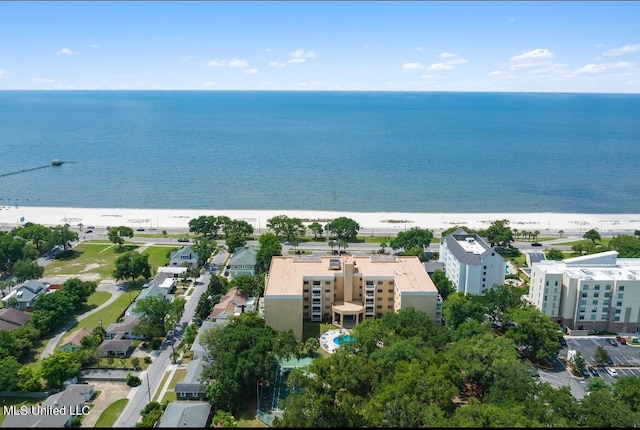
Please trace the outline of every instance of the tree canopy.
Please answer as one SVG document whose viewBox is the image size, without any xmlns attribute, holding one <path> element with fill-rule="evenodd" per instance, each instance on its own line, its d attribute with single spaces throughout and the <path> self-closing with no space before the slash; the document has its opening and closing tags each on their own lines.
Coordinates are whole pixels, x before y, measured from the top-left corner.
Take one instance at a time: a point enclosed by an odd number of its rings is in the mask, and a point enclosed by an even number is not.
<svg viewBox="0 0 640 430">
<path fill-rule="evenodd" d="M 348 242 L 355 242 L 360 226 L 356 221 L 350 218 L 346 217 L 338 217 L 330 222 L 327 229 L 331 234 L 335 236 L 338 241 L 342 240 Z"/>
<path fill-rule="evenodd" d="M 109 241 L 115 244 L 121 249 L 124 242 L 124 238 L 126 237 L 130 238 L 133 237 L 134 233 L 132 228 L 124 226 L 117 226 L 113 227 L 107 227 L 107 233 Z"/>
<path fill-rule="evenodd" d="M 422 229 L 418 227 L 413 227 L 406 231 L 399 232 L 395 238 L 391 240 L 390 245 L 394 250 L 402 247 L 405 251 L 416 248 L 422 250 L 430 244 L 433 237 L 433 231 L 428 229 Z"/>
<path fill-rule="evenodd" d="M 123 254 L 118 257 L 115 262 L 115 266 L 112 275 L 118 281 L 122 279 L 130 279 L 133 281 L 140 276 L 142 276 L 146 279 L 151 278 L 151 268 L 148 261 L 148 254 L 141 254 L 131 251 Z"/>
<path fill-rule="evenodd" d="M 267 220 L 267 227 L 273 231 L 273 232 L 279 240 L 287 241 L 293 244 L 297 244 L 300 238 L 305 235 L 306 229 L 300 218 L 291 218 L 285 215 L 278 215 Z"/>
</svg>

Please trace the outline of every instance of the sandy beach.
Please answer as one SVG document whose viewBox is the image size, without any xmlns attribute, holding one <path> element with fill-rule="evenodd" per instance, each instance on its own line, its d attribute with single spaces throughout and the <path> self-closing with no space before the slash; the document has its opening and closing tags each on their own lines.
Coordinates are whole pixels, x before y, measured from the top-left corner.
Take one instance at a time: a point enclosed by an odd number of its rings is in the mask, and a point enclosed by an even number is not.
<svg viewBox="0 0 640 430">
<path fill-rule="evenodd" d="M 584 232 L 593 228 L 603 233 L 631 234 L 640 227 L 640 214 L 592 214 L 539 212 L 541 213 L 422 213 L 400 212 L 347 212 L 325 211 L 283 210 L 239 210 L 111 208 L 43 207 L 19 206 L 0 206 L 0 226 L 7 229 L 29 222 L 50 226 L 61 225 L 67 223 L 75 227 L 82 223 L 84 228 L 91 226 L 98 228 L 122 225 L 137 228 L 165 230 L 188 230 L 188 221 L 202 215 L 220 216 L 224 215 L 237 220 L 245 220 L 257 230 L 265 230 L 268 219 L 278 215 L 301 218 L 306 223 L 317 221 L 322 224 L 341 216 L 352 218 L 360 224 L 362 231 L 370 230 L 389 232 L 396 232 L 415 227 L 426 228 L 436 231 L 443 230 L 456 225 L 464 225 L 475 229 L 486 228 L 491 222 L 501 219 L 508 219 L 513 229 L 532 231 L 554 235 L 563 230 L 565 234 Z"/>
</svg>

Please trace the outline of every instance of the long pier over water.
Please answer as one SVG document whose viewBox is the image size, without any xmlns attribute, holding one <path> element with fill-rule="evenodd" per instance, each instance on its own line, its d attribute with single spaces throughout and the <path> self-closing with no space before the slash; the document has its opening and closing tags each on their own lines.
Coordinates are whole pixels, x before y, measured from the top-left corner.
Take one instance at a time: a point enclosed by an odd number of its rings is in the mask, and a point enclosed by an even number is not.
<svg viewBox="0 0 640 430">
<path fill-rule="evenodd" d="M 31 168 L 24 169 L 18 170 L 12 172 L 4 173 L 0 174 L 0 178 L 3 177 L 19 174 L 46 168 L 51 167 L 55 167 L 60 166 L 64 164 L 73 164 L 78 162 L 74 161 L 58 160 L 56 159 L 51 162 L 51 164 L 44 165 Z"/>
</svg>

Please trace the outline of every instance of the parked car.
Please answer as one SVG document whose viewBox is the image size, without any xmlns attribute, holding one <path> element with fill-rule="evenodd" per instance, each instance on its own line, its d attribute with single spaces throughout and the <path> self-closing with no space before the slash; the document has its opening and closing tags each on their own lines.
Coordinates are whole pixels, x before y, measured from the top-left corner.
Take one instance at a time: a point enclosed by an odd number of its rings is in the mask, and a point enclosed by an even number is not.
<svg viewBox="0 0 640 430">
<path fill-rule="evenodd" d="M 543 246 L 542 243 L 536 242 L 531 243 L 531 246 L 534 247 L 541 247 Z"/>
<path fill-rule="evenodd" d="M 85 234 L 90 233 L 94 232 L 92 231 L 94 230 L 89 229 L 84 232 Z"/>
<path fill-rule="evenodd" d="M 614 378 L 617 378 L 618 376 L 618 374 L 616 370 L 607 366 L 607 367 L 604 368 L 605 372 L 610 376 Z"/>
<path fill-rule="evenodd" d="M 616 339 L 620 344 L 625 345 L 627 344 L 626 339 L 620 336 L 616 336 Z"/>
<path fill-rule="evenodd" d="M 559 344 L 560 342 L 561 347 L 567 346 L 567 343 L 564 337 L 560 337 L 559 340 Z"/>
<path fill-rule="evenodd" d="M 595 367 L 591 366 L 589 366 L 589 372 L 594 376 L 599 376 L 599 372 L 598 371 Z"/>
<path fill-rule="evenodd" d="M 136 231 L 140 232 L 144 232 L 146 230 L 143 228 L 137 228 Z"/>
<path fill-rule="evenodd" d="M 178 238 L 178 242 L 189 242 L 189 239 L 187 238 L 180 237 L 182 238 Z"/>
<path fill-rule="evenodd" d="M 618 346 L 618 342 L 616 340 L 612 338 L 608 338 L 607 341 L 608 342 L 613 346 Z"/>
<path fill-rule="evenodd" d="M 581 374 L 582 372 L 582 374 L 585 378 L 589 377 L 590 373 L 588 369 L 587 368 L 583 368 Z"/>
</svg>

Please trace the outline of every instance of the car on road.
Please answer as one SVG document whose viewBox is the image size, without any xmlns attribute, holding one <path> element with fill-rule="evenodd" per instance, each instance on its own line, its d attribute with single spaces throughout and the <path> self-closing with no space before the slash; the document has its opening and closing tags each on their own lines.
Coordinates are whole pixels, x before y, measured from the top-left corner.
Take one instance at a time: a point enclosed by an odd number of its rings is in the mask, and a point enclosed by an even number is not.
<svg viewBox="0 0 640 430">
<path fill-rule="evenodd" d="M 607 341 L 608 342 L 613 346 L 618 346 L 618 342 L 616 340 L 612 338 L 608 338 Z"/>
<path fill-rule="evenodd" d="M 84 232 L 85 234 L 90 233 L 94 232 L 92 231 L 94 230 L 89 229 Z"/>
<path fill-rule="evenodd" d="M 618 374 L 616 370 L 607 366 L 608 367 L 604 367 L 605 372 L 610 376 L 614 378 L 617 378 L 618 376 Z"/>
<path fill-rule="evenodd" d="M 590 372 L 587 368 L 583 368 L 581 374 L 582 372 L 582 374 L 585 378 L 589 377 L 590 373 Z"/>
<path fill-rule="evenodd" d="M 146 230 L 143 228 L 137 228 L 136 231 L 140 232 L 144 232 Z"/>
<path fill-rule="evenodd" d="M 531 246 L 534 247 L 541 247 L 543 246 L 542 243 L 536 242 L 531 243 Z"/>
<path fill-rule="evenodd" d="M 189 242 L 189 240 L 190 239 L 186 238 L 181 237 L 180 239 L 179 237 L 177 241 L 180 242 Z"/>
<path fill-rule="evenodd" d="M 93 226 L 87 226 L 88 229 L 95 229 L 95 227 Z"/>
<path fill-rule="evenodd" d="M 564 337 L 559 337 L 559 342 L 561 347 L 563 347 L 567 346 L 567 343 Z"/>
<path fill-rule="evenodd" d="M 595 376 L 599 376 L 599 372 L 598 371 L 595 367 L 591 366 L 589 366 L 588 369 L 591 374 L 591 375 Z"/>
<path fill-rule="evenodd" d="M 620 336 L 616 336 L 616 342 L 617 340 L 620 344 L 625 345 L 627 344 L 626 339 Z"/>
</svg>

